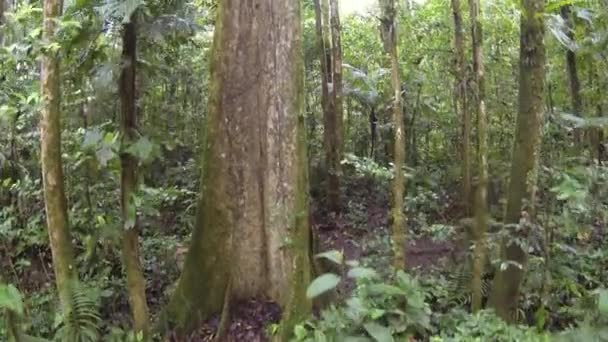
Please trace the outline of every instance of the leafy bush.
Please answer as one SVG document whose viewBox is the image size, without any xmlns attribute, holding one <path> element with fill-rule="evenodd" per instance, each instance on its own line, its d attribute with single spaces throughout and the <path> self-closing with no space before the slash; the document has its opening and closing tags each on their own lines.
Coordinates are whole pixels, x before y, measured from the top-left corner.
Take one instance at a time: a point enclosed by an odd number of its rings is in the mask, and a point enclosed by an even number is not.
<svg viewBox="0 0 608 342">
<path fill-rule="evenodd" d="M 357 277 L 359 281 L 353 295 L 341 306 L 333 306 L 321 313 L 321 317 L 296 326 L 294 331 L 295 337 L 294 341 L 313 341 L 317 342 L 328 341 L 366 341 L 372 339 L 376 341 L 390 341 L 416 335 L 424 335 L 430 328 L 430 310 L 428 305 L 425 301 L 426 296 L 419 286 L 417 280 L 404 272 L 398 271 L 391 282 L 384 282 L 377 277 L 375 272 L 358 267 L 353 267 L 349 272 L 350 276 Z M 329 279 L 327 274 L 316 279 Z M 311 287 L 316 283 L 312 282 Z"/>
<path fill-rule="evenodd" d="M 456 311 L 448 315 L 449 319 L 444 319 L 444 328 L 439 336 L 432 337 L 430 341 L 437 342 L 461 342 L 491 341 L 500 342 L 531 342 L 550 341 L 548 334 L 539 333 L 534 329 L 529 327 L 516 325 L 510 325 L 498 317 L 491 311 L 484 310 L 474 314 L 468 314 L 461 311 Z"/>
</svg>

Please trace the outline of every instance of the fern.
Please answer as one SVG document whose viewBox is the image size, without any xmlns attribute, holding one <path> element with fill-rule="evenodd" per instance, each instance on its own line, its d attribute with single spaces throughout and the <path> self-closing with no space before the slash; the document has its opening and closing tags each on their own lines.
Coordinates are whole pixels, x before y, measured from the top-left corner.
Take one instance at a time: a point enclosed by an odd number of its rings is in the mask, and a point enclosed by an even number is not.
<svg viewBox="0 0 608 342">
<path fill-rule="evenodd" d="M 101 319 L 99 315 L 95 296 L 81 284 L 76 283 L 72 287 L 70 303 L 71 307 L 64 314 L 62 324 L 56 335 L 56 340 L 64 342 L 90 342 L 99 340 L 99 328 L 101 324 Z"/>
<path fill-rule="evenodd" d="M 472 281 L 472 260 L 468 255 L 465 261 L 457 268 L 451 280 L 449 290 L 450 296 L 454 302 L 460 305 L 469 305 L 471 301 L 471 295 L 472 291 L 471 287 Z M 482 278 L 482 297 L 488 297 L 491 287 L 491 273 L 485 272 Z"/>
</svg>

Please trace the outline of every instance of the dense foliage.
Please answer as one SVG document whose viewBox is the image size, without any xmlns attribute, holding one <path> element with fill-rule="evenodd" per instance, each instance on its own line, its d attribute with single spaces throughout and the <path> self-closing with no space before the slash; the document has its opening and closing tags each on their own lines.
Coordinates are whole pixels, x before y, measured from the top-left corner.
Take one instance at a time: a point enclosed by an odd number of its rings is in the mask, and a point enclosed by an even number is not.
<svg viewBox="0 0 608 342">
<path fill-rule="evenodd" d="M 608 124 L 608 3 L 604 1 L 548 1 L 544 6 L 546 61 L 542 136 L 537 163 L 536 202 L 517 224 L 503 224 L 517 115 L 521 4 L 511 0 L 482 1 L 485 100 L 488 117 L 488 232 L 483 236 L 487 252 L 484 259 L 483 302 L 486 310 L 470 312 L 474 233 L 462 194 L 462 122 L 455 105 L 452 7 L 448 0 L 398 1 L 397 38 L 405 132 L 405 193 L 403 209 L 407 226 L 406 271 L 392 269 L 389 209 L 394 156 L 393 88 L 376 12 L 342 14 L 341 33 L 344 97 L 341 170 L 341 212 L 328 211 L 321 68 L 316 37 L 314 1 L 302 1 L 302 39 L 305 71 L 303 101 L 310 185 L 313 264 L 322 264 L 307 290 L 315 304 L 315 316 L 294 326 L 294 341 L 598 341 L 608 340 L 608 177 L 606 131 Z M 163 327 L 163 314 L 183 268 L 189 240 L 196 224 L 197 206 L 201 185 L 210 92 L 216 90 L 209 80 L 215 22 L 223 0 L 65 0 L 54 41 L 43 40 L 42 1 L 3 1 L 0 19 L 0 235 L 0 340 L 23 337 L 69 341 L 138 341 L 148 337 L 133 330 L 121 252 L 125 223 L 121 213 L 121 157 L 126 154 L 136 158 L 141 176 L 126 217 L 140 226 L 139 248 L 154 339 L 173 335 Z M 60 311 L 45 216 L 39 123 L 42 106 L 40 57 L 53 55 L 61 62 L 61 142 L 67 210 L 79 281 L 73 285 L 71 311 Z M 137 19 L 137 104 L 139 127 L 134 141 L 124 142 L 120 126 L 121 33 L 131 17 Z M 514 325 L 494 315 L 489 299 L 493 274 L 511 266 L 525 270 Z M 521 246 L 528 254 L 527 265 L 513 265 L 502 259 L 501 246 L 506 241 Z M 580 103 L 574 103 L 568 53 L 576 60 Z M 473 89 L 471 39 L 465 38 L 467 89 Z M 267 336 L 278 336 L 278 322 L 267 321 Z M 466 4 L 461 5 L 467 35 L 471 25 Z M 222 330 L 223 316 L 211 318 L 211 328 Z M 478 127 L 473 123 L 471 146 L 477 146 Z M 562 13 L 567 5 L 572 16 Z"/>
</svg>

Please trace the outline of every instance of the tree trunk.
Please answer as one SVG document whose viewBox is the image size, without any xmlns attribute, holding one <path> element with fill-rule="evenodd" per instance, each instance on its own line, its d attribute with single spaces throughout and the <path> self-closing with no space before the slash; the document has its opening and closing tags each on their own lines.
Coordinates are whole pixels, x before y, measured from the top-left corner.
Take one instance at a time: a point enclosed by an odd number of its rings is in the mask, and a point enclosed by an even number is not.
<svg viewBox="0 0 608 342">
<path fill-rule="evenodd" d="M 315 0 L 316 37 L 321 67 L 322 83 L 322 102 L 324 131 L 324 144 L 326 176 L 326 188 L 327 202 L 329 210 L 336 213 L 340 211 L 340 179 L 341 143 L 342 116 L 337 114 L 343 110 L 342 99 L 341 47 L 335 45 L 340 43 L 340 22 L 333 17 L 340 14 L 332 8 L 330 20 L 330 5 L 328 0 Z M 336 72 L 336 55 L 340 64 Z M 330 32 L 334 41 L 334 47 L 330 41 Z M 333 3 L 337 0 L 332 0 L 332 5 L 338 5 Z M 338 106 L 337 102 L 338 98 L 340 102 Z M 337 76 L 338 80 L 333 79 Z"/>
<path fill-rule="evenodd" d="M 543 18 L 544 0 L 522 0 L 523 8 L 521 23 L 518 110 L 506 211 L 504 219 L 506 225 L 523 224 L 532 218 L 530 214 L 534 208 L 536 185 L 536 165 L 539 152 L 541 136 L 540 132 L 543 114 L 543 104 L 545 69 L 544 23 Z M 519 293 L 527 260 L 526 251 L 518 244 L 512 241 L 516 239 L 527 239 L 525 229 L 514 230 L 507 227 L 510 231 L 510 238 L 502 242 L 501 253 L 503 264 L 499 267 L 495 276 L 490 301 L 499 316 L 509 321 L 513 321 L 519 298 Z"/>
<path fill-rule="evenodd" d="M 474 313 L 482 308 L 482 278 L 485 259 L 485 235 L 487 228 L 487 197 L 488 175 L 488 163 L 487 159 L 488 149 L 487 118 L 485 103 L 485 79 L 482 47 L 483 39 L 480 4 L 479 0 L 469 0 L 470 15 L 472 23 L 471 31 L 473 56 L 473 64 L 475 84 L 474 91 L 474 95 L 477 118 L 478 149 L 477 153 L 478 181 L 474 207 L 475 223 L 475 227 L 473 231 L 475 245 L 472 278 L 472 295 L 471 308 Z"/>
<path fill-rule="evenodd" d="M 127 281 L 127 288 L 135 332 L 143 334 L 148 339 L 148 310 L 145 292 L 146 285 L 140 262 L 138 236 L 139 238 L 139 229 L 134 199 L 138 185 L 138 159 L 130 153 L 122 153 L 120 157 L 121 161 L 121 202 L 123 225 L 123 244 L 122 248 L 123 260 Z M 121 107 L 120 128 L 123 141 L 123 149 L 136 142 L 138 138 L 138 123 L 136 103 L 136 66 L 137 62 L 136 53 L 136 18 L 132 16 L 129 23 L 123 24 L 123 45 L 120 82 L 119 86 Z"/>
<path fill-rule="evenodd" d="M 49 235 L 56 281 L 61 304 L 65 315 L 71 310 L 71 286 L 77 279 L 73 248 L 70 235 L 61 156 L 61 130 L 60 79 L 60 69 L 59 58 L 54 54 L 50 53 L 42 56 L 41 75 L 41 93 L 43 101 L 42 116 L 40 124 L 41 132 L 41 157 L 46 221 Z M 43 29 L 43 40 L 48 41 L 54 41 L 56 32 L 56 20 L 61 14 L 61 0 L 45 0 L 43 11 L 44 20 Z"/>
<path fill-rule="evenodd" d="M 576 55 L 574 51 L 568 48 L 566 52 L 566 68 L 568 79 L 568 84 L 571 101 L 571 109 L 575 116 L 581 116 L 582 112 L 582 99 L 580 89 L 580 81 L 578 75 L 578 70 L 577 66 Z M 567 30 L 566 34 L 570 40 L 574 43 L 576 40 L 574 33 L 575 27 L 571 12 L 571 5 L 565 5 L 561 7 L 561 15 L 565 22 Z M 574 136 L 575 144 L 580 144 L 582 141 L 582 131 L 578 128 L 574 130 Z"/>
<path fill-rule="evenodd" d="M 405 182 L 403 170 L 405 158 L 404 115 L 401 102 L 402 94 L 401 89 L 400 70 L 397 49 L 397 27 L 395 21 L 396 15 L 395 0 L 380 0 L 380 7 L 382 12 L 381 23 L 381 32 L 383 36 L 386 52 L 389 58 L 391 67 L 391 80 L 394 96 L 393 110 L 394 140 L 394 177 L 392 187 L 392 220 L 391 224 L 392 228 L 393 252 L 393 266 L 397 269 L 404 269 L 405 263 L 405 241 L 406 237 L 405 228 L 405 216 L 403 210 L 403 202 Z"/>
<path fill-rule="evenodd" d="M 375 108 L 376 107 L 372 106 L 370 108 L 370 114 L 369 118 L 370 126 L 370 147 L 369 158 L 373 160 L 375 160 L 375 150 L 377 138 L 377 127 L 378 119 Z"/>
<path fill-rule="evenodd" d="M 0 28 L 4 25 L 4 20 L 5 4 L 5 0 L 0 0 Z M 3 32 L 0 30 L 0 46 L 2 46 L 4 41 Z"/>
<path fill-rule="evenodd" d="M 460 0 L 451 0 L 451 4 L 453 13 L 454 29 L 454 42 L 456 66 L 456 76 L 454 89 L 455 95 L 455 103 L 457 114 L 462 120 L 461 144 L 462 167 L 463 203 L 465 216 L 470 216 L 471 212 L 471 154 L 470 149 L 471 121 L 467 101 L 467 87 L 464 48 L 464 38 L 462 26 L 462 20 Z"/>
<path fill-rule="evenodd" d="M 339 12 L 339 0 L 330 0 L 330 9 L 331 15 L 330 19 L 332 47 L 332 61 L 333 65 L 332 72 L 332 90 L 334 110 L 332 114 L 333 124 L 334 128 L 332 141 L 335 145 L 335 150 L 333 158 L 333 167 L 335 180 L 330 183 L 331 187 L 330 192 L 330 209 L 334 212 L 340 212 L 341 207 L 340 198 L 340 187 L 341 163 L 343 154 L 344 136 L 343 119 L 344 113 L 342 63 L 341 26 Z"/>
<path fill-rule="evenodd" d="M 231 300 L 260 297 L 277 301 L 283 308 L 282 334 L 289 335 L 295 322 L 308 316 L 311 306 L 305 295 L 310 276 L 308 209 L 308 182 L 304 123 L 303 62 L 299 2 L 263 0 L 252 2 L 228 0 L 220 2 L 213 46 L 209 110 L 206 126 L 202 182 L 195 227 L 181 278 L 165 314 L 182 334 L 190 331 L 211 314 L 221 310 L 229 283 Z"/>
</svg>

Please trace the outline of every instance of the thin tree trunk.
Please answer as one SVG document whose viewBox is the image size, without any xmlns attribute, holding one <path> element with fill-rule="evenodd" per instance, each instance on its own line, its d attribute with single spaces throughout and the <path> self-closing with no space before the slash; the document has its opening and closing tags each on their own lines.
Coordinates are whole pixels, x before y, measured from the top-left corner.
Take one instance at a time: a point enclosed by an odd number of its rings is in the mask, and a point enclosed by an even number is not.
<svg viewBox="0 0 608 342">
<path fill-rule="evenodd" d="M 568 83 L 571 102 L 571 109 L 576 116 L 581 116 L 582 112 L 582 99 L 580 89 L 580 83 L 575 52 L 569 48 L 566 50 L 566 68 L 568 79 Z M 566 24 L 567 30 L 566 34 L 570 40 L 574 43 L 576 40 L 574 33 L 575 25 L 572 17 L 570 5 L 565 5 L 561 7 L 561 15 Z M 574 136 L 575 144 L 579 144 L 582 143 L 582 131 L 578 128 L 574 130 Z"/>
<path fill-rule="evenodd" d="M 515 239 L 528 239 L 525 229 L 512 230 L 508 225 L 526 224 L 532 217 L 535 201 L 537 162 L 540 147 L 546 58 L 545 54 L 543 13 L 545 0 L 522 0 L 523 8 L 521 22 L 518 110 L 506 211 L 504 220 L 510 236 L 501 246 L 501 255 L 503 263 L 498 269 L 494 279 L 490 302 L 499 316 L 506 320 L 514 321 L 527 259 L 527 253 L 519 244 L 514 242 Z"/>
<path fill-rule="evenodd" d="M 139 228 L 135 205 L 133 199 L 138 186 L 138 161 L 136 157 L 127 153 L 121 153 L 121 202 L 123 225 L 123 244 L 122 248 L 123 260 L 127 281 L 127 288 L 135 332 L 141 332 L 147 340 L 149 331 L 148 320 L 148 310 L 145 292 L 145 280 L 140 263 L 139 246 Z M 130 22 L 123 25 L 123 38 L 122 67 L 120 79 L 120 88 L 121 114 L 120 127 L 124 146 L 134 143 L 138 138 L 138 123 L 136 103 L 136 44 L 137 38 L 135 16 L 132 16 Z"/>
<path fill-rule="evenodd" d="M 4 25 L 4 18 L 5 8 L 5 4 L 4 0 L 0 0 L 0 28 Z M 0 30 L 0 46 L 2 46 L 4 42 L 4 39 L 3 32 Z"/>
<path fill-rule="evenodd" d="M 322 81 L 322 99 L 324 134 L 324 144 L 326 176 L 326 189 L 327 201 L 329 210 L 335 213 L 340 212 L 340 184 L 341 134 L 342 124 L 338 117 L 338 110 L 342 111 L 343 107 L 342 102 L 337 107 L 336 102 L 338 98 L 342 101 L 341 56 L 338 74 L 336 74 L 334 65 L 335 61 L 335 55 L 341 55 L 341 47 L 332 47 L 329 34 L 333 35 L 336 29 L 339 43 L 339 17 L 337 23 L 333 17 L 337 11 L 332 11 L 331 16 L 329 0 L 315 0 L 315 9 L 317 48 L 320 54 Z M 338 87 L 334 77 L 340 77 Z M 332 20 L 335 22 L 332 26 Z"/>
<path fill-rule="evenodd" d="M 406 148 L 406 155 L 408 156 L 409 162 L 412 167 L 416 167 L 418 164 L 418 158 L 416 126 L 417 119 L 421 110 L 420 104 L 421 98 L 422 88 L 422 84 L 419 84 L 416 94 L 416 101 L 412 116 L 411 122 L 409 122 L 408 132 L 409 134 L 407 141 L 409 141 L 408 146 L 410 148 Z"/>
<path fill-rule="evenodd" d="M 53 54 L 47 54 L 42 56 L 41 77 L 41 94 L 44 102 L 40 124 L 41 132 L 41 155 L 44 198 L 46 213 L 46 221 L 49 235 L 56 281 L 61 304 L 66 316 L 71 309 L 71 287 L 73 282 L 77 281 L 77 275 L 74 260 L 74 254 L 70 235 L 61 156 L 61 120 L 60 69 L 59 58 Z M 43 10 L 43 40 L 48 41 L 54 41 L 56 32 L 56 21 L 61 14 L 61 0 L 45 0 Z"/>
<path fill-rule="evenodd" d="M 369 118 L 370 126 L 370 148 L 369 157 L 373 160 L 375 160 L 375 150 L 377 138 L 377 124 L 378 120 L 375 108 L 372 106 L 370 109 L 370 114 Z"/>
<path fill-rule="evenodd" d="M 394 99 L 393 106 L 394 144 L 394 177 L 392 187 L 392 220 L 391 224 L 392 228 L 393 252 L 393 266 L 397 269 L 405 269 L 405 241 L 406 237 L 405 228 L 406 223 L 403 208 L 403 202 L 405 183 L 403 168 L 405 160 L 404 117 L 403 109 L 401 101 L 402 97 L 401 86 L 400 71 L 397 48 L 397 26 L 395 22 L 396 14 L 395 0 L 380 0 L 380 7 L 382 12 L 381 23 L 381 32 L 383 36 L 386 52 L 389 58 L 391 67 L 391 81 Z"/>
<path fill-rule="evenodd" d="M 478 182 L 475 201 L 474 212 L 475 218 L 474 239 L 475 243 L 472 280 L 472 295 L 471 308 L 474 313 L 482 308 L 482 277 L 484 269 L 485 253 L 485 235 L 487 228 L 487 197 L 488 175 L 488 163 L 487 159 L 488 149 L 487 118 L 485 103 L 485 72 L 484 68 L 482 47 L 483 39 L 480 4 L 479 0 L 469 0 L 470 15 L 472 23 L 471 34 L 472 38 L 473 64 L 475 82 L 474 95 L 477 118 L 478 150 L 477 152 Z"/>
<path fill-rule="evenodd" d="M 304 126 L 304 76 L 299 1 L 260 0 L 255 2 L 227 1 L 220 2 L 212 51 L 209 109 L 203 146 L 204 158 L 201 187 L 195 228 L 180 280 L 163 319 L 173 323 L 181 333 L 187 333 L 212 314 L 222 310 L 224 299 L 239 300 L 254 297 L 268 298 L 282 305 L 281 340 L 287 340 L 295 323 L 310 314 L 311 304 L 304 295 L 310 279 L 306 137 Z M 225 297 L 230 282 L 230 296 Z"/>
<path fill-rule="evenodd" d="M 334 114 L 335 118 L 334 118 L 336 129 L 338 135 L 335 139 L 337 143 L 338 157 L 338 162 L 337 164 L 338 172 L 340 172 L 340 163 L 342 159 L 344 140 L 344 104 L 342 78 L 342 46 L 340 16 L 339 5 L 338 0 L 330 0 L 330 10 L 331 16 L 330 20 L 331 28 L 332 55 L 333 69 L 332 68 L 333 75 L 332 79 L 333 86 Z M 338 201 L 339 199 L 339 191 L 338 193 Z"/>
<path fill-rule="evenodd" d="M 455 102 L 457 114 L 461 119 L 461 123 L 462 130 L 461 134 L 462 177 L 463 195 L 462 200 L 464 207 L 465 216 L 470 216 L 471 212 L 471 150 L 470 138 L 471 132 L 471 121 L 467 101 L 467 88 L 465 62 L 464 47 L 464 38 L 462 26 L 461 4 L 459 0 L 451 0 L 454 25 L 454 42 L 456 66 L 455 93 Z"/>
</svg>

